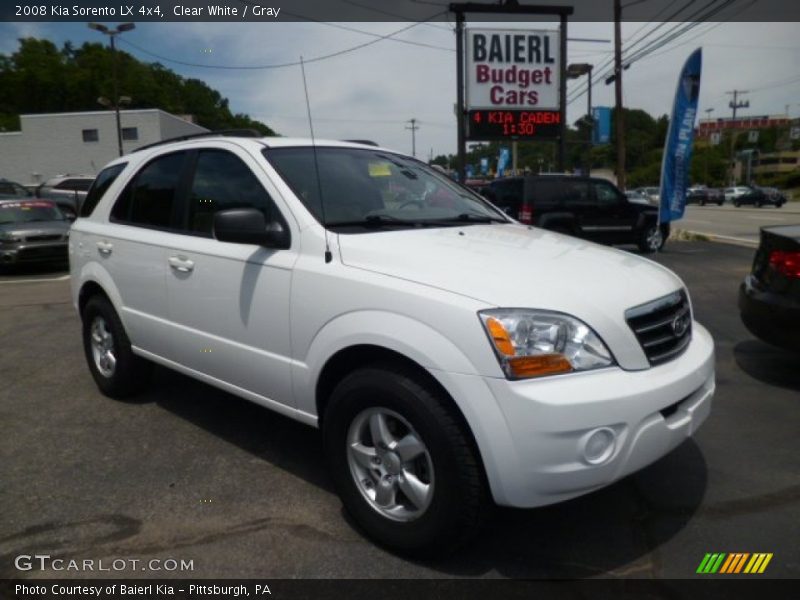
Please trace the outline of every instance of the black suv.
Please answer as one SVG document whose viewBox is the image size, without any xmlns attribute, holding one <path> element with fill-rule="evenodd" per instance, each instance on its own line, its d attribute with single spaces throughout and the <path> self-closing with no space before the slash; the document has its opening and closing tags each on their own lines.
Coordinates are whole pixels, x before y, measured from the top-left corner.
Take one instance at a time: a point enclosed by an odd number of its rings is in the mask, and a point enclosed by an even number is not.
<svg viewBox="0 0 800 600">
<path fill-rule="evenodd" d="M 512 217 L 524 223 L 606 244 L 637 244 L 642 252 L 653 252 L 662 249 L 669 234 L 669 223 L 658 225 L 658 207 L 632 202 L 610 182 L 604 179 L 565 175 L 537 175 L 533 176 L 512 177 L 495 180 L 482 192 L 485 197 Z"/>
</svg>

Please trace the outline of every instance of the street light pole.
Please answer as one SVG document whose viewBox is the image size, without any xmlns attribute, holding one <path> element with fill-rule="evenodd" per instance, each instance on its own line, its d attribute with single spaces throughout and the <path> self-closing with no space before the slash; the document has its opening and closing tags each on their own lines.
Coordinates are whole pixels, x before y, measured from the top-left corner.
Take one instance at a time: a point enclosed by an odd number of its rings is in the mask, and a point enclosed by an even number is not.
<svg viewBox="0 0 800 600">
<path fill-rule="evenodd" d="M 119 157 L 123 155 L 123 151 L 120 110 L 120 99 L 118 90 L 117 63 L 115 41 L 115 36 L 123 32 L 131 30 L 135 28 L 135 23 L 125 23 L 121 24 L 115 29 L 111 29 L 99 23 L 88 23 L 89 28 L 100 32 L 109 36 L 112 56 L 113 101 L 114 107 Z"/>
</svg>

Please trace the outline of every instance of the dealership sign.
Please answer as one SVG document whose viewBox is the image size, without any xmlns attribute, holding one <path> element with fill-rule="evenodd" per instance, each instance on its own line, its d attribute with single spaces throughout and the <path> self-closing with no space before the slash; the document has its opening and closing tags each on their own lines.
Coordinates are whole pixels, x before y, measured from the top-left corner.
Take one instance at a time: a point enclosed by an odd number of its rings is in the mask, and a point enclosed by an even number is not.
<svg viewBox="0 0 800 600">
<path fill-rule="evenodd" d="M 557 136 L 560 130 L 560 40 L 558 30 L 467 29 L 465 72 L 467 110 L 469 118 L 470 139 L 487 139 L 507 137 L 539 138 Z"/>
</svg>

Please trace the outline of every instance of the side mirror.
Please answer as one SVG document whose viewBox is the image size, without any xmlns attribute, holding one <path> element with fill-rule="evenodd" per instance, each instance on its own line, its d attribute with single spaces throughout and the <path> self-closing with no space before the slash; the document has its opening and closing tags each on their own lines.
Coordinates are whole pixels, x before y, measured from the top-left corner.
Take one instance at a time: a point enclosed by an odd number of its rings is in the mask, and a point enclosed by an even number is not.
<svg viewBox="0 0 800 600">
<path fill-rule="evenodd" d="M 217 240 L 226 242 L 246 244 L 254 244 L 272 248 L 285 249 L 290 247 L 290 234 L 280 222 L 274 221 L 268 224 L 262 212 L 252 208 L 242 208 L 225 210 L 215 213 L 213 221 L 213 235 Z"/>
</svg>

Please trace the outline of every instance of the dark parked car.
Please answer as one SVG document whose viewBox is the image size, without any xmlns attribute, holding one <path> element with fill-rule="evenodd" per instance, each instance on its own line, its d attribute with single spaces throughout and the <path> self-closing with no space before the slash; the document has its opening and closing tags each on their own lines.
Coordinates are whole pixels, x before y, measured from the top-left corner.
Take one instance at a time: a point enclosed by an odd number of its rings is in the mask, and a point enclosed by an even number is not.
<svg viewBox="0 0 800 600">
<path fill-rule="evenodd" d="M 642 252 L 652 252 L 662 249 L 669 234 L 669 224 L 658 224 L 658 207 L 630 201 L 616 186 L 604 179 L 564 175 L 534 175 L 522 177 L 511 177 L 493 181 L 484 192 L 485 196 L 497 206 L 511 216 L 524 223 L 606 244 L 637 244 Z"/>
<path fill-rule="evenodd" d="M 0 200 L 0 266 L 37 262 L 56 262 L 65 263 L 67 259 L 68 234 L 71 223 L 52 201 L 22 198 L 13 200 Z"/>
<path fill-rule="evenodd" d="M 755 336 L 769 343 L 800 352 L 800 225 L 762 227 L 759 247 L 756 253 L 751 272 L 740 286 L 739 305 L 742 321 Z"/>
<path fill-rule="evenodd" d="M 786 198 L 780 194 L 774 194 L 766 190 L 766 188 L 761 188 L 754 186 L 739 186 L 732 188 L 728 188 L 725 192 L 726 197 L 730 197 L 733 204 L 737 207 L 744 205 L 753 205 L 759 208 L 764 205 L 768 204 L 772 204 L 779 208 L 786 202 Z"/>
<path fill-rule="evenodd" d="M 716 204 L 721 207 L 725 201 L 724 195 L 721 191 L 703 186 L 695 186 L 689 188 L 687 191 L 686 198 L 687 204 L 697 204 L 704 206 L 707 204 Z"/>
</svg>

